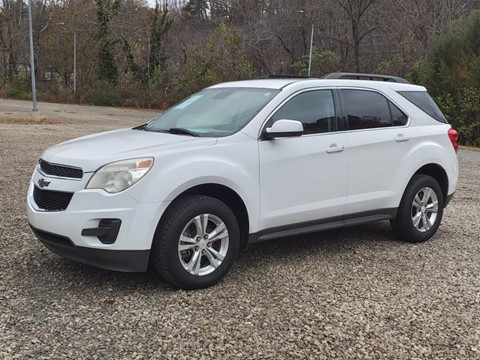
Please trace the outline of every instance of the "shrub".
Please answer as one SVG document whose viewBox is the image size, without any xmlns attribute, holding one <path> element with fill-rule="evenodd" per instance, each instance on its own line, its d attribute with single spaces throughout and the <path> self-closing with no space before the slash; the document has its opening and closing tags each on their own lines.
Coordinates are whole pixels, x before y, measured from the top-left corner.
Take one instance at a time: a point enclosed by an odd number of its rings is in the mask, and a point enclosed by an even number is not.
<svg viewBox="0 0 480 360">
<path fill-rule="evenodd" d="M 382 74 L 401 74 L 405 64 L 405 59 L 399 55 L 394 55 L 393 57 L 378 64 L 376 70 L 375 68 L 375 73 Z"/>
<path fill-rule="evenodd" d="M 340 56 L 334 52 L 329 50 L 324 50 L 319 53 L 314 47 L 312 53 L 311 76 L 314 77 L 320 77 L 326 74 L 339 71 L 340 67 Z M 296 70 L 300 76 L 307 76 L 308 74 L 309 54 L 303 56 L 302 59 L 296 62 L 291 67 Z"/>
<path fill-rule="evenodd" d="M 186 62 L 180 75 L 178 91 L 176 93 L 176 99 L 171 99 L 174 102 L 201 89 L 219 82 L 249 79 L 256 77 L 256 72 L 252 63 L 247 58 L 241 43 L 241 39 L 236 33 L 232 31 L 222 22 L 207 39 L 207 44 L 198 45 L 189 52 Z"/>
<path fill-rule="evenodd" d="M 5 96 L 9 98 L 17 99 L 26 100 L 30 98 L 30 78 L 29 73 L 25 72 L 21 72 L 14 75 L 10 81 L 6 85 L 5 92 Z"/>
<path fill-rule="evenodd" d="M 121 98 L 116 87 L 116 86 L 105 80 L 98 80 L 89 87 L 86 93 L 86 98 L 88 103 L 95 105 L 104 106 L 117 106 L 121 105 Z"/>
<path fill-rule="evenodd" d="M 461 143 L 469 145 L 480 146 L 480 11 L 475 11 L 468 18 L 452 22 L 446 32 L 433 38 L 425 58 L 413 66 L 408 77 L 415 82 L 426 86 L 454 127 L 459 131 Z"/>
</svg>

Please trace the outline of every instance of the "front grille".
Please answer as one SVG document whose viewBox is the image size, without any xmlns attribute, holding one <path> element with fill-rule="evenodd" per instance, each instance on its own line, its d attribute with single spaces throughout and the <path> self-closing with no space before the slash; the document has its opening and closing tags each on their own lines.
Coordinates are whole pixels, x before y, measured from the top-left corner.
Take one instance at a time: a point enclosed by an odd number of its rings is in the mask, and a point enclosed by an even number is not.
<svg viewBox="0 0 480 360">
<path fill-rule="evenodd" d="M 51 164 L 45 160 L 41 159 L 39 162 L 40 170 L 46 175 L 51 175 L 60 177 L 73 178 L 81 179 L 83 176 L 83 171 L 79 168 L 75 168 L 67 166 Z"/>
<path fill-rule="evenodd" d="M 35 185 L 33 193 L 33 197 L 35 202 L 40 209 L 48 211 L 61 211 L 65 210 L 68 206 L 74 193 L 46 190 L 41 189 L 36 186 Z"/>
</svg>

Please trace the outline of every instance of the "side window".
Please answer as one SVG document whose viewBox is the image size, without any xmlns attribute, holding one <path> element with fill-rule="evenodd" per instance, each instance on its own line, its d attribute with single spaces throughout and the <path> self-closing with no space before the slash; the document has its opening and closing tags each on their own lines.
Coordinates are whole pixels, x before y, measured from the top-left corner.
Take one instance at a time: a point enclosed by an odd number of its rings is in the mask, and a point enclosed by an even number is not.
<svg viewBox="0 0 480 360">
<path fill-rule="evenodd" d="M 443 123 L 448 123 L 445 117 L 435 102 L 431 97 L 426 91 L 399 91 L 398 93 L 414 104 L 416 106 L 436 120 Z"/>
<path fill-rule="evenodd" d="M 326 132 L 335 131 L 335 124 L 336 120 L 333 95 L 330 90 L 317 90 L 302 93 L 292 98 L 279 109 L 271 118 L 272 123 L 280 119 L 297 120 L 303 124 L 305 134 L 325 133 Z"/>
<path fill-rule="evenodd" d="M 342 90 L 342 103 L 348 118 L 349 125 L 351 130 L 385 127 L 392 126 L 392 118 L 388 101 L 385 97 L 375 92 L 364 90 Z"/>
<path fill-rule="evenodd" d="M 395 105 L 392 102 L 388 101 L 391 113 L 393 126 L 402 126 L 406 125 L 408 121 L 408 117 Z"/>
</svg>

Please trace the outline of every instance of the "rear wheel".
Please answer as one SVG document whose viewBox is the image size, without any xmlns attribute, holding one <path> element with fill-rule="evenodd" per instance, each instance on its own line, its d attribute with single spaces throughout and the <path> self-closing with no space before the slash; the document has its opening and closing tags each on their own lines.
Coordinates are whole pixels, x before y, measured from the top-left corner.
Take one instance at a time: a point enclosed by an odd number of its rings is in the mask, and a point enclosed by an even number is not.
<svg viewBox="0 0 480 360">
<path fill-rule="evenodd" d="M 230 269 L 237 255 L 240 239 L 238 224 L 234 214 L 228 206 L 219 200 L 211 197 L 195 195 L 182 198 L 174 202 L 165 214 L 157 229 L 152 248 L 152 262 L 160 276 L 177 286 L 184 289 L 195 289 L 207 287 L 213 285 L 222 279 Z"/>
<path fill-rule="evenodd" d="M 405 241 L 414 243 L 428 241 L 436 232 L 442 219 L 444 202 L 443 195 L 441 188 L 437 181 L 433 178 L 427 175 L 415 175 L 408 184 L 401 201 L 396 218 L 391 220 L 392 229 L 395 237 Z"/>
</svg>

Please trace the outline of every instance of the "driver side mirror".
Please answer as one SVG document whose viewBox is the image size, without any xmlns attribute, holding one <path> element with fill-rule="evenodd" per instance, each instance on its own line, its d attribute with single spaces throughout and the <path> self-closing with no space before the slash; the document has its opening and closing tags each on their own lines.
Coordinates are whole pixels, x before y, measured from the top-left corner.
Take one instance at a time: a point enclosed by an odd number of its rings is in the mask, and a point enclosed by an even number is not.
<svg viewBox="0 0 480 360">
<path fill-rule="evenodd" d="M 277 138 L 281 138 L 302 136 L 304 133 L 303 125 L 300 121 L 294 120 L 281 119 L 274 122 L 270 128 L 266 128 L 263 133 L 263 139 L 269 140 Z"/>
</svg>

